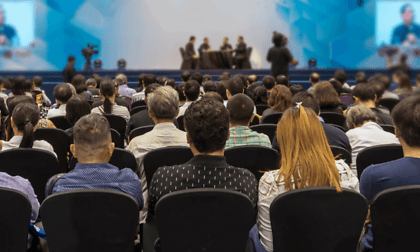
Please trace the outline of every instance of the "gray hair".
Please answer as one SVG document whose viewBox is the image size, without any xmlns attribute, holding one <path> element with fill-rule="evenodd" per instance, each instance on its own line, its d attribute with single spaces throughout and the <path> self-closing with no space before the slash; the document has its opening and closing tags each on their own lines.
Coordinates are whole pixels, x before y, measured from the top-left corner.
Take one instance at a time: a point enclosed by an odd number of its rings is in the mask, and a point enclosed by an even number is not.
<svg viewBox="0 0 420 252">
<path fill-rule="evenodd" d="M 373 111 L 370 108 L 363 104 L 359 104 L 357 105 L 352 107 L 347 111 L 346 118 L 346 125 L 348 130 L 355 128 L 358 125 L 362 125 L 366 121 L 370 121 L 377 122 L 377 117 Z"/>
<path fill-rule="evenodd" d="M 85 155 L 95 156 L 100 155 L 106 145 L 111 142 L 111 135 L 110 126 L 108 120 L 104 116 L 97 114 L 92 113 L 84 116 L 79 119 L 74 126 L 73 133 L 73 137 L 74 143 L 77 147 L 82 150 Z"/>
<path fill-rule="evenodd" d="M 123 85 L 127 84 L 127 76 L 123 74 L 118 74 L 116 77 L 116 79 L 121 79 L 123 84 Z"/>
<path fill-rule="evenodd" d="M 149 111 L 158 119 L 172 119 L 176 117 L 178 112 L 179 102 L 179 96 L 177 92 L 170 86 L 161 86 L 147 96 L 147 103 Z"/>
</svg>

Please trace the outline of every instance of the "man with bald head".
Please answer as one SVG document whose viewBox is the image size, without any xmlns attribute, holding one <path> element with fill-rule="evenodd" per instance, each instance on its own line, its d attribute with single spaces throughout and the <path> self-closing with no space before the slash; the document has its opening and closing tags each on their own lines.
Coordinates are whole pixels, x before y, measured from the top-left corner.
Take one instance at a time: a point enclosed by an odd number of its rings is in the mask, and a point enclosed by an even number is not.
<svg viewBox="0 0 420 252">
<path fill-rule="evenodd" d="M 314 94 L 315 86 L 320 80 L 320 75 L 317 73 L 315 72 L 310 75 L 310 80 L 309 78 L 311 85 L 311 86 L 307 91 L 312 94 Z"/>
</svg>

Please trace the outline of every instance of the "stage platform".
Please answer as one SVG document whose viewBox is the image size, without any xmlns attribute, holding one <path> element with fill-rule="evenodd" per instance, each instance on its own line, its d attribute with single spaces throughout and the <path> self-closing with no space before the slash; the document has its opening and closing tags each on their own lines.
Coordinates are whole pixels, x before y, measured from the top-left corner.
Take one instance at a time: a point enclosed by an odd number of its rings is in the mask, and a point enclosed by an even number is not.
<svg viewBox="0 0 420 252">
<path fill-rule="evenodd" d="M 81 71 L 77 71 L 78 74 L 82 74 L 88 77 L 93 73 L 98 73 L 101 77 L 106 76 L 113 78 L 119 73 L 124 73 L 128 78 L 128 87 L 138 87 L 138 76 L 143 73 L 151 73 L 158 77 L 160 76 L 164 76 L 175 79 L 177 84 L 182 82 L 181 77 L 182 70 L 102 70 L 100 71 L 87 72 Z M 53 90 L 56 84 L 63 82 L 62 71 L 0 71 L 0 75 L 1 77 L 24 75 L 27 79 L 37 75 L 43 77 L 43 85 L 42 87 L 50 98 L 53 99 Z M 290 71 L 291 84 L 297 84 L 302 85 L 305 90 L 310 87 L 309 77 L 312 72 L 316 72 L 320 74 L 322 80 L 328 80 L 332 78 L 336 69 L 295 69 Z M 239 73 L 245 75 L 255 74 L 259 77 L 260 83 L 264 76 L 270 75 L 270 69 L 254 69 L 252 70 L 192 70 L 191 73 L 198 72 L 212 76 L 212 80 L 217 82 L 218 78 L 222 73 L 227 71 L 231 73 L 232 76 Z M 362 71 L 369 77 L 377 73 L 383 73 L 391 76 L 392 72 L 388 70 L 362 69 L 356 70 L 346 70 L 349 85 L 355 85 L 355 80 L 354 79 L 357 72 Z M 414 79 L 417 74 L 420 74 L 420 69 L 412 71 L 412 83 L 415 84 Z"/>
</svg>

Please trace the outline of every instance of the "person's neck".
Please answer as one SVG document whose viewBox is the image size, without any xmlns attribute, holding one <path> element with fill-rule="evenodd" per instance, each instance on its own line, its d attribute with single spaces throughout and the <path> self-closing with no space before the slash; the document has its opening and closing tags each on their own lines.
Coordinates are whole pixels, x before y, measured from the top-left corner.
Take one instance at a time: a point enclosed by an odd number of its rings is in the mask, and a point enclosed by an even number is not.
<svg viewBox="0 0 420 252">
<path fill-rule="evenodd" d="M 224 156 L 224 152 L 225 148 L 224 148 L 220 150 L 214 151 L 216 152 L 206 153 L 202 153 L 197 150 L 194 146 L 194 145 L 190 143 L 190 147 L 192 152 L 194 156 L 200 155 L 213 156 Z"/>
<path fill-rule="evenodd" d="M 420 158 L 420 147 L 413 147 L 408 145 L 403 141 L 399 138 L 400 141 L 403 149 L 404 157 L 409 157 Z"/>
<path fill-rule="evenodd" d="M 245 125 L 240 123 L 230 123 L 230 128 L 235 127 L 239 127 L 243 126 L 244 127 L 248 127 L 249 125 L 249 123 Z"/>
<path fill-rule="evenodd" d="M 153 122 L 154 120 L 155 125 L 162 123 L 173 123 L 173 119 L 161 119 L 153 118 L 152 116 Z"/>
<path fill-rule="evenodd" d="M 361 103 L 370 108 L 376 108 L 376 104 L 375 101 L 371 100 L 367 100 L 369 101 L 361 101 Z"/>
</svg>

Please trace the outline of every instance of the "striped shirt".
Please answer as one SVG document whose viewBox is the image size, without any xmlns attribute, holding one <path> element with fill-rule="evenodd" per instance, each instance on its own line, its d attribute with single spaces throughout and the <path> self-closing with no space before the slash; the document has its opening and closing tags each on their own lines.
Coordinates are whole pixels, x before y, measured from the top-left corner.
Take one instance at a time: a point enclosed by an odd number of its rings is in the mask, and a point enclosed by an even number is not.
<svg viewBox="0 0 420 252">
<path fill-rule="evenodd" d="M 267 135 L 251 130 L 249 127 L 245 126 L 238 126 L 236 127 L 231 127 L 230 130 L 230 137 L 226 142 L 226 149 L 231 148 L 229 147 L 248 145 L 257 145 L 261 146 L 270 147 L 271 149 L 271 143 L 269 138 Z"/>
<path fill-rule="evenodd" d="M 117 105 L 116 103 L 112 103 L 112 105 L 111 114 L 123 117 L 127 122 L 130 118 L 130 113 L 126 107 L 124 106 Z M 94 113 L 102 115 L 104 110 L 104 106 L 102 105 L 92 109 L 91 113 Z"/>
</svg>

